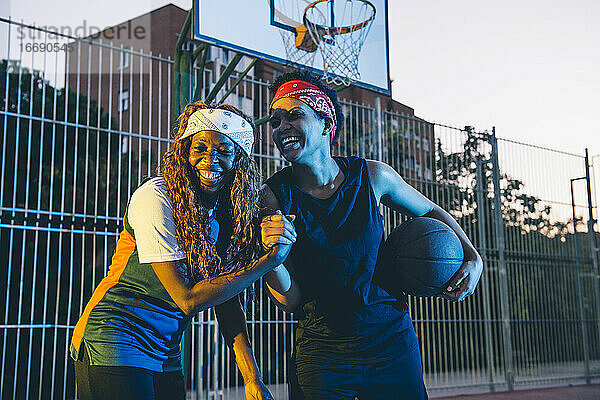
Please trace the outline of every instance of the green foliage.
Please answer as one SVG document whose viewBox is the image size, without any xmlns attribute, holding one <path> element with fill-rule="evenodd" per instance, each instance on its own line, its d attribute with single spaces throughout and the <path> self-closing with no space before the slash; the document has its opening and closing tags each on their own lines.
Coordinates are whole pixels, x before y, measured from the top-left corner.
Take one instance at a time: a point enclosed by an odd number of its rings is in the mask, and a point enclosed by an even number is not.
<svg viewBox="0 0 600 400">
<path fill-rule="evenodd" d="M 484 192 L 484 199 L 487 204 L 481 205 L 489 212 L 493 212 L 493 199 L 492 164 L 486 161 L 490 158 L 488 147 L 481 144 L 486 141 L 479 135 L 474 133 L 471 127 L 466 127 L 467 138 L 461 151 L 453 153 L 446 153 L 439 138 L 436 143 L 436 179 L 445 185 L 441 194 L 444 199 L 444 205 L 458 218 L 474 213 L 478 206 L 474 196 L 466 195 L 470 188 L 481 188 Z M 557 221 L 551 219 L 552 207 L 537 196 L 526 193 L 527 189 L 522 181 L 501 172 L 500 186 L 503 222 L 507 226 L 519 226 L 522 235 L 535 231 L 549 237 L 556 237 L 560 241 L 568 234 L 567 225 L 570 221 Z M 477 162 L 481 164 L 481 172 L 480 183 L 477 179 Z"/>
<path fill-rule="evenodd" d="M 0 115 L 0 120 L 5 132 L 3 151 L 7 154 L 3 174 L 4 206 L 45 210 L 75 214 L 88 214 L 121 216 L 133 185 L 138 183 L 140 171 L 147 170 L 148 155 L 139 160 L 135 151 L 123 151 L 124 140 L 129 150 L 138 141 L 114 129 L 117 125 L 94 99 L 63 88 L 58 89 L 49 84 L 38 71 L 31 71 L 12 61 L 2 60 L 0 64 L 0 92 L 6 93 L 8 83 L 8 96 L 4 98 L 3 108 L 9 113 Z M 87 223 L 84 217 L 80 224 Z"/>
<path fill-rule="evenodd" d="M 568 228 L 572 220 L 561 220 L 554 215 L 552 206 L 538 196 L 531 194 L 523 181 L 500 171 L 501 221 L 505 242 L 504 257 L 506 264 L 508 288 L 507 292 L 514 348 L 513 355 L 516 363 L 554 362 L 582 358 L 582 348 L 565 342 L 564 337 L 571 335 L 573 320 L 581 317 L 578 305 L 578 284 L 581 268 L 591 270 L 591 260 L 583 261 L 579 266 L 574 257 L 574 237 Z M 484 273 L 478 292 L 486 285 L 489 299 L 475 295 L 471 302 L 475 302 L 474 317 L 498 319 L 502 317 L 498 305 L 503 294 L 498 291 L 499 269 L 499 241 L 497 236 L 492 171 L 490 160 L 491 148 L 484 136 L 475 134 L 471 127 L 465 127 L 467 136 L 463 148 L 456 152 L 447 152 L 438 137 L 436 145 L 436 181 L 442 185 L 433 186 L 434 198 L 456 218 L 483 254 L 485 261 Z M 585 315 L 593 315 L 593 289 L 589 286 L 582 294 Z M 490 301 L 490 315 L 483 314 L 483 301 Z M 498 348 L 503 347 L 502 336 L 493 336 Z M 580 240 L 580 250 L 585 253 L 587 244 Z M 484 233 L 485 237 L 479 237 L 480 232 Z"/>
</svg>

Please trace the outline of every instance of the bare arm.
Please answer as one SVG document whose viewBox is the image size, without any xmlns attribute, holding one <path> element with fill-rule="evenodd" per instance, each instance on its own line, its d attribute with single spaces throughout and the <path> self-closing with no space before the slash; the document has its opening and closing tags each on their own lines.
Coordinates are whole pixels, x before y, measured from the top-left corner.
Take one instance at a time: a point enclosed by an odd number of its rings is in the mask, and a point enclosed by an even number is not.
<svg viewBox="0 0 600 400">
<path fill-rule="evenodd" d="M 240 293 L 270 270 L 279 265 L 287 256 L 289 248 L 273 246 L 268 253 L 241 270 L 203 280 L 190 287 L 185 278 L 179 271 L 182 265 L 183 260 L 175 261 L 152 263 L 153 270 L 171 297 L 184 313 L 190 315 L 225 302 Z M 261 225 L 261 229 L 269 229 L 272 224 Z"/>
<path fill-rule="evenodd" d="M 293 269 L 289 260 L 286 260 L 285 263 L 275 268 L 265 275 L 264 280 L 267 293 L 276 306 L 282 310 L 289 313 L 293 312 L 298 306 L 300 304 L 301 296 L 300 288 L 293 277 Z"/>
<path fill-rule="evenodd" d="M 215 311 L 220 328 L 222 334 L 228 347 L 232 349 L 234 353 L 236 362 L 244 380 L 246 395 L 246 399 L 272 399 L 272 397 L 262 380 L 249 340 L 246 320 L 238 295 L 224 303 L 215 307 Z"/>
<path fill-rule="evenodd" d="M 264 277 L 265 287 L 270 298 L 279 308 L 286 312 L 293 312 L 299 304 L 301 299 L 301 294 L 299 286 L 293 277 L 291 261 L 287 259 L 284 263 L 269 271 Z M 267 185 L 263 185 L 261 192 L 261 209 L 265 217 L 273 215 L 281 211 L 279 202 L 271 190 Z M 269 245 L 265 242 L 271 239 L 263 237 L 263 245 Z"/>
<path fill-rule="evenodd" d="M 437 219 L 445 223 L 456 233 L 462 244 L 465 256 L 463 264 L 451 280 L 447 289 L 442 293 L 442 297 L 455 301 L 463 300 L 467 296 L 473 293 L 481 275 L 483 267 L 482 259 L 464 231 L 449 213 L 428 199 L 405 181 L 393 168 L 386 164 L 378 161 L 368 160 L 367 162 L 372 188 L 377 199 L 383 204 L 397 211 L 413 216 L 425 216 Z"/>
</svg>

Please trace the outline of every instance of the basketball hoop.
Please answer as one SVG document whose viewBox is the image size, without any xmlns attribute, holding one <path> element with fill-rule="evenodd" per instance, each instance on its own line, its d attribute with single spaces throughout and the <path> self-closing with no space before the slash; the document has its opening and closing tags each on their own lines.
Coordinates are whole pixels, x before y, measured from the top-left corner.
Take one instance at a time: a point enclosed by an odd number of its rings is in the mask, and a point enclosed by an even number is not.
<svg viewBox="0 0 600 400">
<path fill-rule="evenodd" d="M 387 7 L 390 0 L 230 0 L 201 0 L 198 7 L 194 7 L 194 39 L 206 43 L 211 43 L 264 61 L 273 65 L 272 80 L 282 72 L 292 69 L 305 69 L 324 77 L 323 82 L 338 82 L 390 94 L 388 22 Z M 227 15 L 227 23 L 222 23 L 223 15 Z M 346 86 L 335 85 L 338 90 Z"/>
<path fill-rule="evenodd" d="M 366 0 L 341 0 L 343 7 L 334 7 L 333 0 L 317 0 L 307 6 L 304 12 L 303 25 L 296 27 L 295 42 L 295 47 L 300 51 L 308 52 L 314 48 L 313 52 L 319 49 L 323 60 L 324 80 L 329 84 L 349 86 L 353 81 L 360 79 L 360 72 L 358 68 L 359 57 L 362 46 L 368 34 L 376 13 L 375 5 Z M 311 40 L 307 40 L 304 30 L 308 32 Z"/>
<path fill-rule="evenodd" d="M 307 6 L 313 3 L 311 0 L 298 0 L 287 2 L 278 2 L 276 7 L 272 4 L 272 11 L 276 16 L 278 20 L 284 22 L 280 33 L 289 65 L 301 67 L 304 66 L 312 67 L 318 46 L 313 40 L 311 35 L 306 27 L 301 21 Z M 318 18 L 319 23 L 326 24 L 328 19 L 323 15 L 319 15 Z"/>
</svg>

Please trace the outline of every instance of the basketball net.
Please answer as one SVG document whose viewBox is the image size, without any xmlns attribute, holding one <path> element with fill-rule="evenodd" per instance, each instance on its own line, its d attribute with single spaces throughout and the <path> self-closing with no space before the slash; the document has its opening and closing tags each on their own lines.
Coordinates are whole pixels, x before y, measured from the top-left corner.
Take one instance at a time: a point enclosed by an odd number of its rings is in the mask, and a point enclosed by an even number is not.
<svg viewBox="0 0 600 400">
<path fill-rule="evenodd" d="M 312 39 L 306 27 L 301 23 L 285 16 L 288 15 L 296 15 L 303 16 L 306 8 L 312 4 L 312 0 L 297 0 L 297 1 L 277 3 L 280 11 L 276 10 L 277 16 L 295 29 L 295 32 L 280 29 L 280 33 L 286 53 L 286 57 L 289 65 L 297 67 L 307 66 L 313 67 L 318 46 Z M 317 24 L 326 24 L 327 20 L 324 15 L 319 14 L 315 16 Z"/>
<path fill-rule="evenodd" d="M 309 5 L 305 11 L 303 20 L 305 28 L 310 36 L 310 41 L 305 36 L 301 37 L 302 31 L 301 27 L 296 28 L 296 39 L 295 44 L 298 49 L 306 52 L 313 48 L 318 48 L 322 57 L 324 74 L 323 78 L 328 84 L 349 86 L 355 81 L 360 79 L 359 62 L 360 51 L 369 32 L 374 19 L 376 10 L 372 3 L 366 0 L 343 0 L 343 7 L 332 8 L 330 4 L 331 0 L 318 0 Z M 322 23 L 324 17 L 327 23 Z"/>
<path fill-rule="evenodd" d="M 286 55 L 289 65 L 297 67 L 307 66 L 311 67 L 313 66 L 316 53 L 315 51 L 307 51 L 301 47 L 296 46 L 296 38 L 298 35 L 288 31 L 281 30 L 280 33 L 286 51 Z M 312 43 L 312 40 L 308 34 L 306 36 Z M 297 28 L 297 30 L 304 26 L 302 25 Z M 316 44 L 315 49 L 316 51 Z"/>
</svg>

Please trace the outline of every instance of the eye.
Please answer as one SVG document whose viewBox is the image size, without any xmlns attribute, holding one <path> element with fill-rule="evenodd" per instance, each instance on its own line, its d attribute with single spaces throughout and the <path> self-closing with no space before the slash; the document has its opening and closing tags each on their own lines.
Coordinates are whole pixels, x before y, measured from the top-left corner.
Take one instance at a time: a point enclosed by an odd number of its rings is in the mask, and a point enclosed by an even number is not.
<svg viewBox="0 0 600 400">
<path fill-rule="evenodd" d="M 270 125 L 271 123 L 272 128 L 277 128 L 280 124 L 280 119 L 277 117 L 271 117 L 269 120 Z"/>
<path fill-rule="evenodd" d="M 234 152 L 234 148 L 228 147 L 223 147 L 218 150 L 220 154 L 227 156 L 233 155 L 235 151 Z"/>
<path fill-rule="evenodd" d="M 202 144 L 199 144 L 193 148 L 193 151 L 201 153 L 201 152 L 205 152 L 207 150 L 207 146 Z"/>
</svg>

